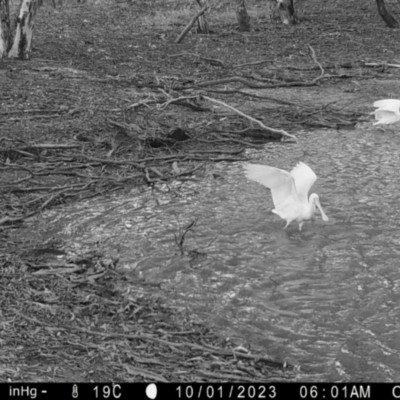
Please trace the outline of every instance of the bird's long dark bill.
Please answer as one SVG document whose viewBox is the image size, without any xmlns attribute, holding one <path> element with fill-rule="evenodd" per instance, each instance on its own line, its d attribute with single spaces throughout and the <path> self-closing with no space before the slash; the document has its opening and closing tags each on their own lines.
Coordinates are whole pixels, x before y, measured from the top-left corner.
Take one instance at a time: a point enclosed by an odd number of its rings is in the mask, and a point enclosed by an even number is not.
<svg viewBox="0 0 400 400">
<path fill-rule="evenodd" d="M 319 210 L 321 214 L 323 221 L 325 221 L 325 222 L 329 220 L 329 219 L 324 212 L 322 208 L 318 199 L 316 199 L 315 203 Z"/>
</svg>

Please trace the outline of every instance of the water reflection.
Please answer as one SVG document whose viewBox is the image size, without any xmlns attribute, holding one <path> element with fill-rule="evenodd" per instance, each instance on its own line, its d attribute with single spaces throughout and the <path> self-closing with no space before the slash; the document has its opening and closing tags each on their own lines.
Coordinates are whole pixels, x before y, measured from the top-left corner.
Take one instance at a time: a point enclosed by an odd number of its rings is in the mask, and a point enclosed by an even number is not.
<svg viewBox="0 0 400 400">
<path fill-rule="evenodd" d="M 203 179 L 160 185 L 154 190 L 131 194 L 129 198 L 120 197 L 75 205 L 66 211 L 48 213 L 38 222 L 43 236 L 58 235 L 67 242 L 69 251 L 80 251 L 101 241 L 111 254 L 118 255 L 122 264 L 142 273 L 147 279 L 158 281 L 178 305 L 184 306 L 228 336 L 237 336 L 250 343 L 262 346 L 270 356 L 301 364 L 300 380 L 351 380 L 390 381 L 398 379 L 400 372 L 400 270 L 399 266 L 400 244 L 400 186 L 398 178 L 400 137 L 390 132 L 382 133 L 369 127 L 353 131 L 324 131 L 301 135 L 306 150 L 306 156 L 294 145 L 272 144 L 257 152 L 252 151 L 253 161 L 289 170 L 301 157 L 320 177 L 312 189 L 320 196 L 322 205 L 330 220 L 325 224 L 318 215 L 314 224 L 306 223 L 300 233 L 295 223 L 284 232 L 285 221 L 270 212 L 273 206 L 268 190 L 244 178 L 240 165 L 220 163 L 206 171 Z M 175 240 L 194 219 L 198 223 L 185 237 L 182 254 Z"/>
</svg>

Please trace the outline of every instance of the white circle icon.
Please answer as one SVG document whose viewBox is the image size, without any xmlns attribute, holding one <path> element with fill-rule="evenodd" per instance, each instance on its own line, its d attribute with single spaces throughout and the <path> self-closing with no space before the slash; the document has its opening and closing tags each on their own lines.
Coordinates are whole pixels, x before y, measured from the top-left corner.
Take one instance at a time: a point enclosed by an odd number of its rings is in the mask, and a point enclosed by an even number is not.
<svg viewBox="0 0 400 400">
<path fill-rule="evenodd" d="M 153 400 L 154 399 L 157 397 L 157 386 L 153 383 L 151 384 L 149 384 L 146 388 L 146 394 L 148 398 Z"/>
</svg>

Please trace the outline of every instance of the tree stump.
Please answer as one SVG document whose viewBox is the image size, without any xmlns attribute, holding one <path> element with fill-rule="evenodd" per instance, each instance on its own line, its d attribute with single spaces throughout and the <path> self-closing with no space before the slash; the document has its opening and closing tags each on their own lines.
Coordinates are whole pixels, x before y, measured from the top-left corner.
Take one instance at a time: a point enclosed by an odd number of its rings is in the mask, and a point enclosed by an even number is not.
<svg viewBox="0 0 400 400">
<path fill-rule="evenodd" d="M 278 4 L 277 6 L 280 18 L 283 24 L 288 25 L 292 25 L 298 22 L 295 13 L 293 1 L 294 0 L 277 0 Z"/>
<path fill-rule="evenodd" d="M 250 31 L 250 18 L 247 12 L 245 5 L 245 0 L 237 0 L 237 5 L 236 14 L 239 27 L 239 31 Z"/>
</svg>

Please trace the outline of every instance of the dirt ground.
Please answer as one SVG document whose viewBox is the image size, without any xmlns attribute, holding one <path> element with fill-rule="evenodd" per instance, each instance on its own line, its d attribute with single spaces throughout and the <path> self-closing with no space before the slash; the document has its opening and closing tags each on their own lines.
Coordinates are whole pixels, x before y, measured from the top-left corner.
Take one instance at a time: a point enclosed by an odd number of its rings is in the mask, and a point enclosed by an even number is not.
<svg viewBox="0 0 400 400">
<path fill-rule="evenodd" d="M 296 379 L 296 370 L 279 360 L 270 360 L 267 349 L 249 348 L 251 344 L 221 337 L 187 311 L 171 306 L 160 287 L 118 270 L 118 260 L 111 258 L 99 248 L 60 264 L 56 256 L 63 255 L 62 244 L 56 237 L 46 243 L 25 240 L 17 235 L 27 219 L 53 207 L 115 192 L 177 179 L 189 179 L 209 163 L 244 160 L 243 149 L 272 140 L 280 140 L 282 135 L 259 126 L 216 100 L 224 102 L 276 130 L 283 129 L 301 139 L 302 130 L 332 129 L 353 129 L 357 123 L 371 120 L 372 101 L 382 98 L 398 98 L 400 65 L 398 31 L 387 29 L 378 15 L 374 1 L 306 0 L 298 3 L 300 23 L 294 26 L 282 26 L 276 16 L 269 17 L 265 1 L 247 1 L 252 27 L 250 32 L 237 32 L 233 2 L 219 1 L 207 16 L 211 35 L 195 35 L 195 27 L 179 45 L 173 42 L 198 9 L 195 3 L 188 0 L 160 1 L 140 1 L 70 4 L 54 9 L 42 6 L 38 14 L 31 61 L 0 59 L 0 262 L 2 278 L 0 282 L 0 305 L 1 381 L 283 381 Z M 399 5 L 394 3 L 388 5 L 398 20 Z"/>
</svg>

